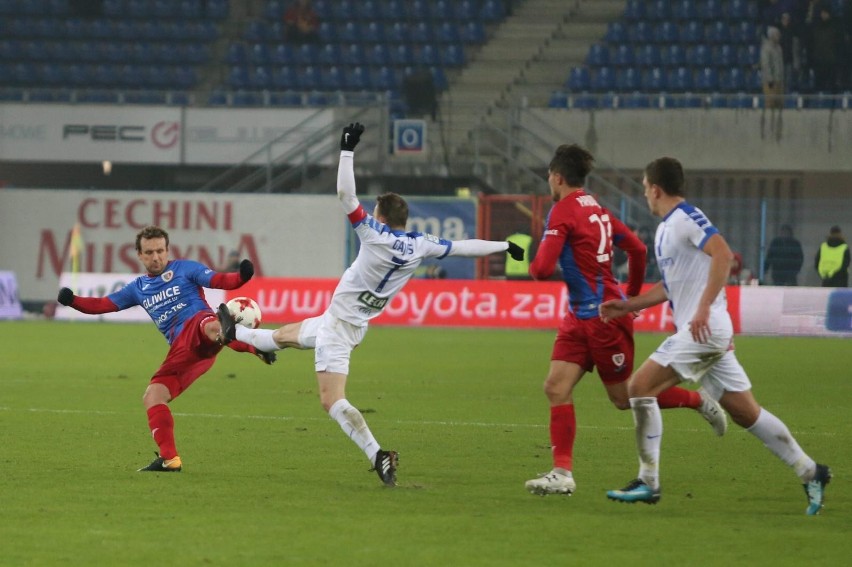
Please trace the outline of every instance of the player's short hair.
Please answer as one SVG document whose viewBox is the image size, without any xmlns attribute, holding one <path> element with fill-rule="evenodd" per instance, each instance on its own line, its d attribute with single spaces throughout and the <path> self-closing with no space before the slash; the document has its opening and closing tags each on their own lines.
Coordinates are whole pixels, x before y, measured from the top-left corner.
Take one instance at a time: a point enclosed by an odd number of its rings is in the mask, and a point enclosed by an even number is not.
<svg viewBox="0 0 852 567">
<path fill-rule="evenodd" d="M 668 196 L 684 196 L 684 172 L 681 164 L 677 159 L 669 157 L 661 157 L 649 163 L 645 168 L 644 172 L 649 184 L 659 186 Z"/>
<path fill-rule="evenodd" d="M 408 219 L 409 209 L 406 200 L 396 193 L 389 192 L 378 196 L 376 200 L 379 213 L 385 218 L 387 224 L 392 227 L 405 227 Z"/>
<path fill-rule="evenodd" d="M 144 239 L 148 240 L 158 238 L 164 238 L 167 251 L 169 246 L 169 236 L 167 232 L 161 228 L 156 226 L 146 226 L 137 234 L 135 244 L 137 252 L 141 252 L 141 241 Z"/>
<path fill-rule="evenodd" d="M 593 168 L 594 157 L 587 150 L 576 144 L 567 145 L 563 144 L 558 147 L 549 165 L 549 171 L 557 173 L 561 175 L 569 186 L 574 187 L 581 187 L 585 185 L 586 178 Z"/>
</svg>

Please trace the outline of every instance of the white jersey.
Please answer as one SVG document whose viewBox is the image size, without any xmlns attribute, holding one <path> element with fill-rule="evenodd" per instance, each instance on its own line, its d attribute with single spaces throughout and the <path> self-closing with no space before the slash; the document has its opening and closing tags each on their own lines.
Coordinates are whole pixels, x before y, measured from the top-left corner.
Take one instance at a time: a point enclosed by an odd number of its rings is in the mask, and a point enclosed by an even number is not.
<svg viewBox="0 0 852 567">
<path fill-rule="evenodd" d="M 360 249 L 357 257 L 341 278 L 334 292 L 329 310 L 332 315 L 354 325 L 363 325 L 380 314 L 383 309 L 411 278 L 422 261 L 430 258 L 441 259 L 449 255 L 458 256 L 481 256 L 507 250 L 509 243 L 478 240 L 450 241 L 427 234 L 394 230 L 377 220 L 365 211 L 355 196 L 355 185 L 353 167 L 353 152 L 341 151 L 338 173 L 338 194 L 344 209 L 360 241 Z"/>
<path fill-rule="evenodd" d="M 697 309 L 708 279 L 711 257 L 703 252 L 703 247 L 708 239 L 719 232 L 701 210 L 684 201 L 665 216 L 657 229 L 654 247 L 665 290 L 672 308 L 675 326 L 679 329 L 686 329 Z M 710 314 L 711 333 L 728 336 L 732 336 L 733 327 L 728 310 L 724 287 L 711 305 Z"/>
</svg>

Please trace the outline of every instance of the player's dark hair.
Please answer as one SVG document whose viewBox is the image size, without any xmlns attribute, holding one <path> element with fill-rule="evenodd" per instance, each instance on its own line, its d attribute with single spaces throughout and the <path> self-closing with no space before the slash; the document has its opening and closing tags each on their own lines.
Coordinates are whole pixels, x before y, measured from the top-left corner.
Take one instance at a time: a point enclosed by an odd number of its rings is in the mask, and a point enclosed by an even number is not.
<svg viewBox="0 0 852 567">
<path fill-rule="evenodd" d="M 554 156 L 549 165 L 549 171 L 557 173 L 561 175 L 569 186 L 574 187 L 581 187 L 585 185 L 586 178 L 593 168 L 594 157 L 586 150 L 578 145 L 574 144 L 569 145 L 563 144 L 556 149 Z"/>
<path fill-rule="evenodd" d="M 377 201 L 378 213 L 384 217 L 388 225 L 393 228 L 400 228 L 404 229 L 408 220 L 409 210 L 407 203 L 401 196 L 395 193 L 390 192 L 378 196 L 376 200 Z"/>
<path fill-rule="evenodd" d="M 667 195 L 684 197 L 684 172 L 681 164 L 677 159 L 669 157 L 662 157 L 653 161 L 646 166 L 644 172 L 649 184 L 659 186 Z"/>
<path fill-rule="evenodd" d="M 159 227 L 155 226 L 146 226 L 137 234 L 135 244 L 137 252 L 141 252 L 141 241 L 144 239 L 148 240 L 158 238 L 164 238 L 167 251 L 169 246 L 169 237 L 167 232 Z"/>
</svg>

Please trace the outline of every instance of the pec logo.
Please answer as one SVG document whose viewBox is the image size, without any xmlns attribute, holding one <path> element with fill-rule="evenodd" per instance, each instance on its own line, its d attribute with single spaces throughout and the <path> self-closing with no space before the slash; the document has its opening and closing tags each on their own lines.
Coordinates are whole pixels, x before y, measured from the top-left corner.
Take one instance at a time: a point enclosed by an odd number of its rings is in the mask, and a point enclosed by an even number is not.
<svg viewBox="0 0 852 567">
<path fill-rule="evenodd" d="M 410 119 L 394 120 L 394 153 L 398 155 L 425 155 L 426 145 L 426 124 L 424 120 Z"/>
</svg>

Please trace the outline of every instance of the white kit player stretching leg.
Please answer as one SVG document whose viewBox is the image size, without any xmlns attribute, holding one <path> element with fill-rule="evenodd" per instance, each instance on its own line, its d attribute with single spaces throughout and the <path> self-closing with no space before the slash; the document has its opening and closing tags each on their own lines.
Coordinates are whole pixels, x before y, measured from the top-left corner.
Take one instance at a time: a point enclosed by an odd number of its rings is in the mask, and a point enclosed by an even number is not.
<svg viewBox="0 0 852 567">
<path fill-rule="evenodd" d="M 412 277 L 423 260 L 444 258 L 448 256 L 479 257 L 507 251 L 515 260 L 522 260 L 524 253 L 521 247 L 507 241 L 468 240 L 450 241 L 428 234 L 405 231 L 409 205 L 396 193 L 386 193 L 377 197 L 374 211 L 371 215 L 362 206 L 357 198 L 353 165 L 354 151 L 364 130 L 363 124 L 355 123 L 344 127 L 340 141 L 340 153 L 337 182 L 337 193 L 345 213 L 360 241 L 360 249 L 357 257 L 340 279 L 327 310 L 320 316 L 285 325 L 276 330 L 250 329 L 236 324 L 224 304 L 218 310 L 226 341 L 240 340 L 255 346 L 258 350 L 268 352 L 290 347 L 315 350 L 315 366 L 321 405 L 366 455 L 382 482 L 389 486 L 395 486 L 398 461 L 398 452 L 382 450 L 369 428 L 362 414 L 346 399 L 345 390 L 352 350 L 364 339 L 370 319 L 375 318 Z"/>
<path fill-rule="evenodd" d="M 733 421 L 758 438 L 775 455 L 793 469 L 803 484 L 808 503 L 805 514 L 816 515 L 822 509 L 825 489 L 831 478 L 830 468 L 816 462 L 803 451 L 785 424 L 778 418 L 758 404 L 752 393 L 750 380 L 734 354 L 733 329 L 724 289 L 733 255 L 725 239 L 702 211 L 685 200 L 683 168 L 675 158 L 662 157 L 645 167 L 643 183 L 650 211 L 662 219 L 656 233 L 654 248 L 663 280 L 642 294 L 625 300 L 606 301 L 600 307 L 601 318 L 607 321 L 668 301 L 672 308 L 676 333 L 666 339 L 631 377 L 628 388 L 636 429 L 636 438 L 640 464 L 638 477 L 624 488 L 607 492 L 607 497 L 614 501 L 656 503 L 660 500 L 659 463 L 663 429 L 661 415 L 655 395 L 681 381 L 696 382 L 729 413 Z"/>
</svg>

